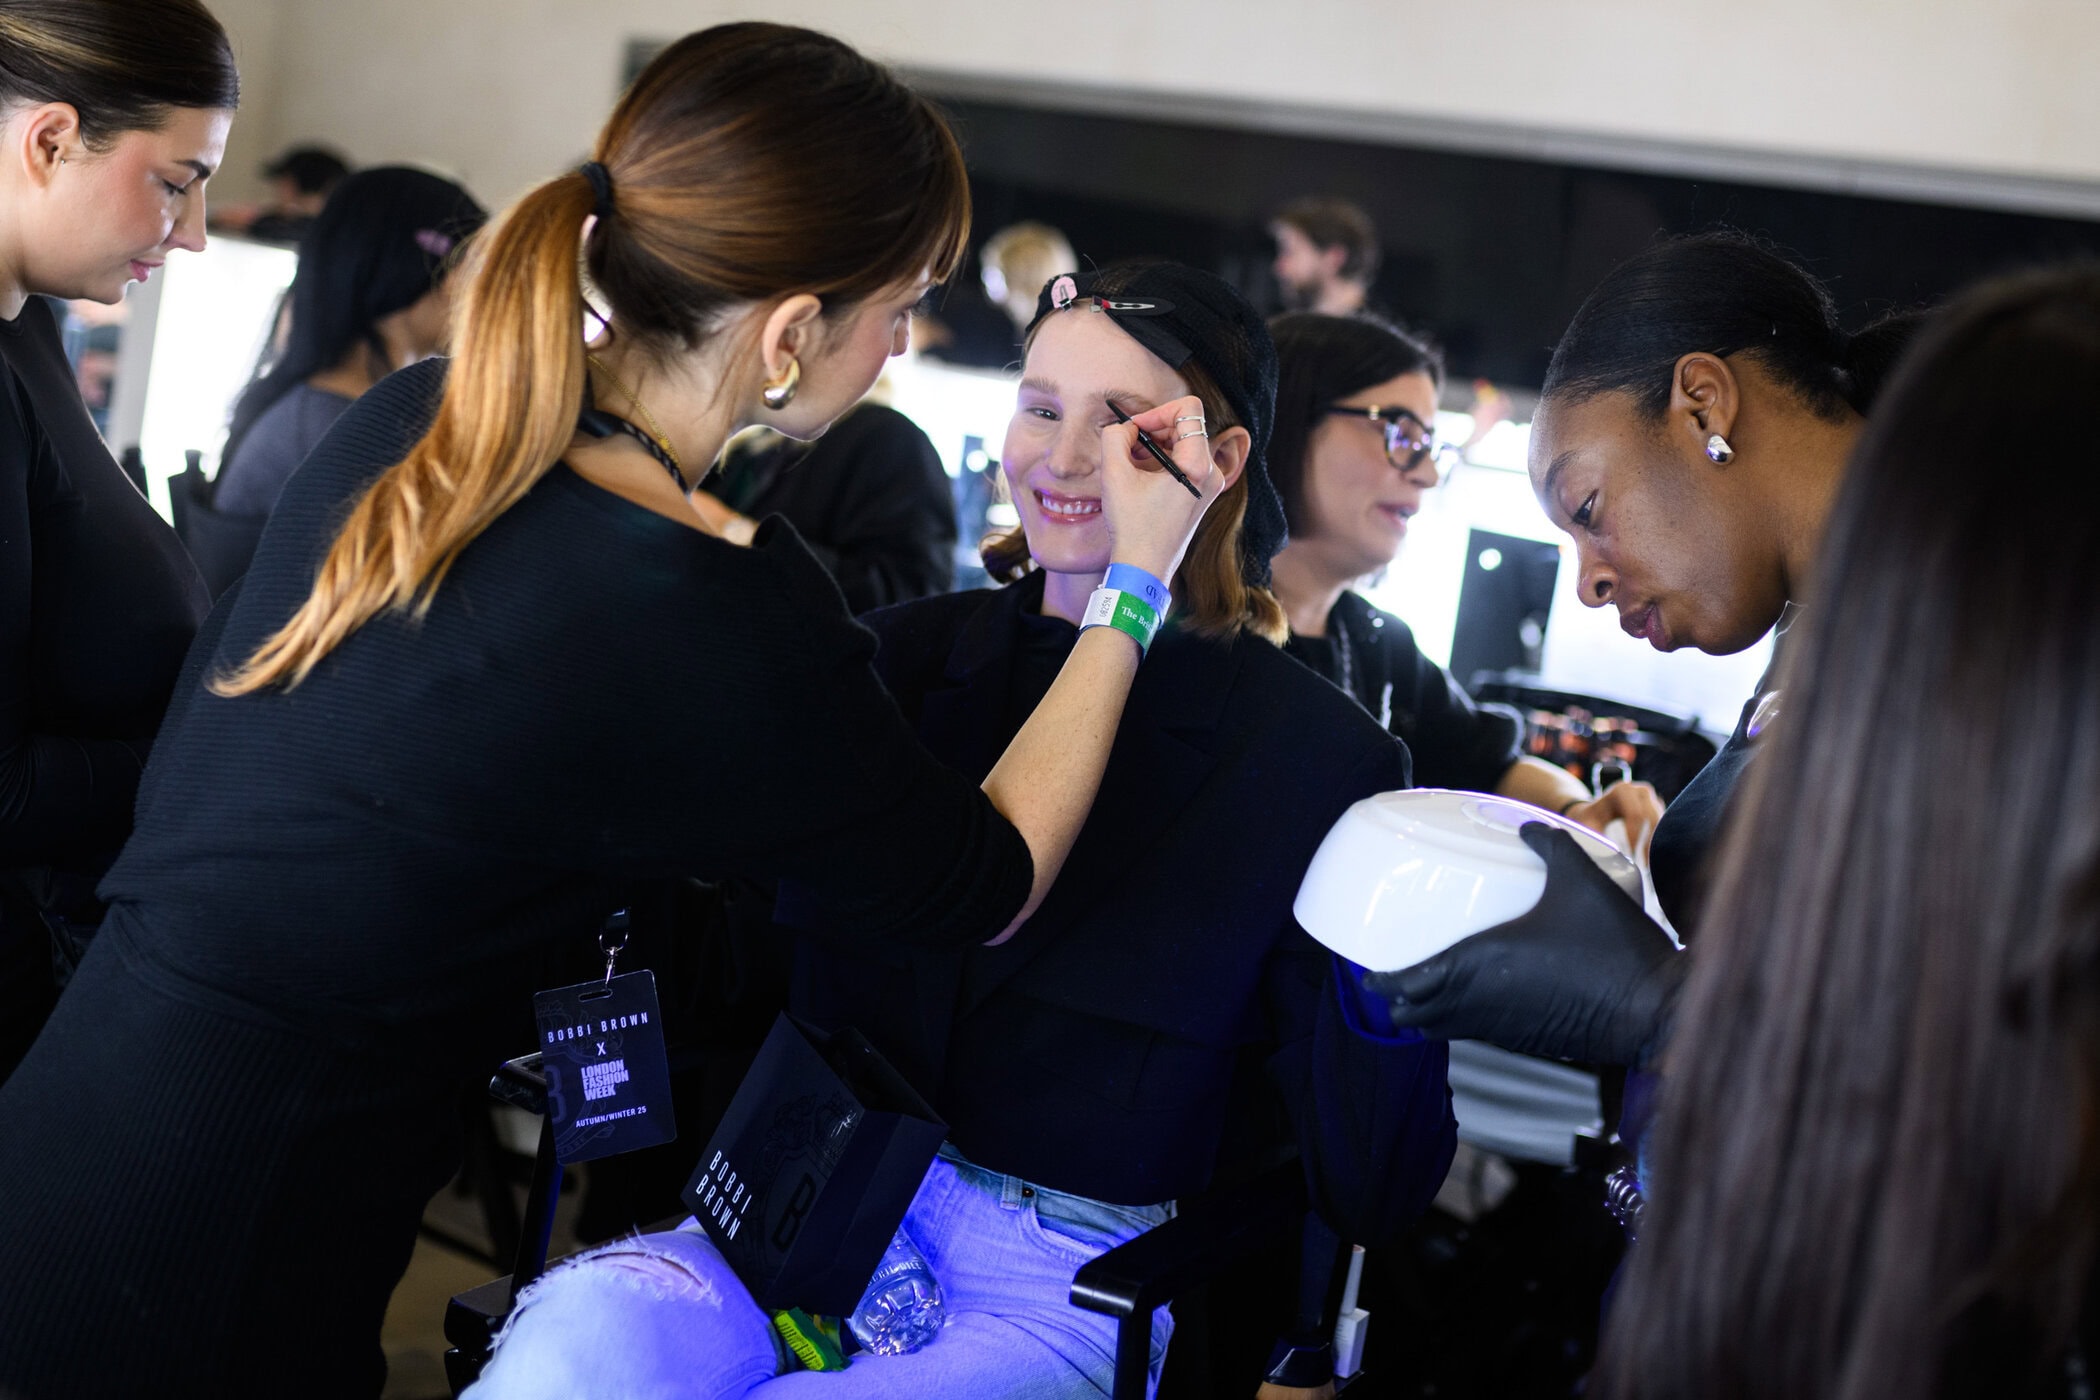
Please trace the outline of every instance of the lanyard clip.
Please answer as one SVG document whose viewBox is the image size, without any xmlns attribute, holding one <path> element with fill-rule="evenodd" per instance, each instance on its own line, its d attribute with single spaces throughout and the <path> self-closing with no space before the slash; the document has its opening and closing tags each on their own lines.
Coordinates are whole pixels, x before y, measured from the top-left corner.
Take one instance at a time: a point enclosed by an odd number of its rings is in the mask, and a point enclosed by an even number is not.
<svg viewBox="0 0 2100 1400">
<path fill-rule="evenodd" d="M 627 945 L 630 926 L 629 912 L 625 907 L 615 911 L 605 920 L 598 937 L 598 947 L 606 956 L 605 984 L 609 986 L 617 958 Z"/>
</svg>

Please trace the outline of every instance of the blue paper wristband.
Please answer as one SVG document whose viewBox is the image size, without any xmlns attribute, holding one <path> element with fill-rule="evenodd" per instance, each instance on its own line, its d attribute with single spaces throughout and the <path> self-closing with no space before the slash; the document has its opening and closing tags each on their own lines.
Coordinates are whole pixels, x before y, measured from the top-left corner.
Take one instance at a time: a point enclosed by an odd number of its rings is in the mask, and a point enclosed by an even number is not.
<svg viewBox="0 0 2100 1400">
<path fill-rule="evenodd" d="M 1122 563 L 1110 563 L 1102 587 L 1134 594 L 1141 598 L 1163 619 L 1169 610 L 1171 595 L 1166 586 L 1148 572 L 1136 566 Z"/>
</svg>

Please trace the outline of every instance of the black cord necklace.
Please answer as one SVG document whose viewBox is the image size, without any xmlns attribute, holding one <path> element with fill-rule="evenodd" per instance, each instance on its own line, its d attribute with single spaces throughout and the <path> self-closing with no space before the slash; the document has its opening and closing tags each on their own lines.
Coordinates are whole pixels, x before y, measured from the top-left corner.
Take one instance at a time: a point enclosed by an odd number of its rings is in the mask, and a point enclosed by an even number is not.
<svg viewBox="0 0 2100 1400">
<path fill-rule="evenodd" d="M 620 432 L 636 440 L 666 469 L 682 493 L 690 494 L 691 489 L 678 465 L 655 438 L 643 428 L 626 419 L 586 403 L 579 415 L 578 428 L 592 438 L 602 439 Z"/>
</svg>

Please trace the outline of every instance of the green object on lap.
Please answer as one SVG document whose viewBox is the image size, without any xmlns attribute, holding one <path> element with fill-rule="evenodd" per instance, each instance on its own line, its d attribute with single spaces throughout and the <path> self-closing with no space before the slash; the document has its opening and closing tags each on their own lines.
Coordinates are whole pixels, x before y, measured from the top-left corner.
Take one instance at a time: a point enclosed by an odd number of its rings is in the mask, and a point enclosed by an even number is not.
<svg viewBox="0 0 2100 1400">
<path fill-rule="evenodd" d="M 773 1314 L 772 1323 L 790 1351 L 805 1369 L 821 1372 L 843 1370 L 847 1364 L 840 1347 L 840 1327 L 838 1319 L 815 1317 L 797 1308 Z"/>
</svg>

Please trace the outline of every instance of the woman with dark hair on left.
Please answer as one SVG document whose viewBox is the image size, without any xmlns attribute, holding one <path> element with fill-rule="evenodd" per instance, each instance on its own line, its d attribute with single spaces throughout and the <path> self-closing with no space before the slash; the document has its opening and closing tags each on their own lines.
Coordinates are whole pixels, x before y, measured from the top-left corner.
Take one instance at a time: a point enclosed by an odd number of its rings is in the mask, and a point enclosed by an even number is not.
<svg viewBox="0 0 2100 1400">
<path fill-rule="evenodd" d="M 939 955 L 810 933 L 801 944 L 794 1011 L 822 1025 L 854 1024 L 915 1084 L 949 1125 L 949 1137 L 903 1223 L 943 1288 L 948 1324 L 919 1352 L 855 1357 L 845 1371 L 779 1376 L 768 1322 L 697 1226 L 610 1245 L 550 1274 L 525 1294 L 475 1400 L 598 1394 L 1091 1399 L 1109 1391 L 1115 1326 L 1069 1303 L 1073 1274 L 1087 1260 L 1159 1223 L 1227 1163 L 1229 1130 L 1273 1116 L 1289 1124 L 1316 1207 L 1344 1238 L 1374 1245 L 1395 1237 L 1428 1206 L 1455 1145 L 1442 1045 L 1366 1032 L 1350 978 L 1291 919 L 1299 878 L 1333 821 L 1355 800 L 1408 783 L 1407 751 L 1348 698 L 1281 653 L 1282 617 L 1266 581 L 1283 514 L 1265 470 L 1275 353 L 1260 319 L 1223 281 L 1172 263 L 1055 278 L 1040 301 L 1001 463 L 1022 523 L 984 551 L 1003 588 L 932 598 L 868 614 L 884 683 L 934 754 L 971 777 L 986 770 L 1072 650 L 1110 561 L 1103 517 L 1103 426 L 1194 393 L 1203 410 L 1179 414 L 1185 442 L 1208 434 L 1213 465 L 1228 485 L 1199 528 L 1172 586 L 1173 604 L 1121 723 L 1101 790 L 1058 887 L 1009 945 Z M 1152 1381 L 1156 1384 L 1173 1322 L 1163 1307 L 1153 1321 Z"/>
<path fill-rule="evenodd" d="M 1617 1400 L 2069 1400 L 2092 1395 L 2100 1327 L 2100 719 L 2100 515 L 2084 505 L 2099 459 L 2084 419 L 2100 396 L 2100 267 L 1987 285 L 1950 306 L 1897 373 L 1846 470 L 1814 574 L 1815 597 L 1784 663 L 1788 694 L 1725 842 L 1666 1066 L 1647 1212 L 1609 1321 L 1595 1393 Z"/>
<path fill-rule="evenodd" d="M 82 401 L 45 296 L 115 304 L 174 250 L 204 247 L 205 182 L 220 163 L 240 85 L 225 32 L 197 0 L 0 0 L 0 1082 L 8 1077 L 47 1016 L 59 985 L 103 912 L 93 890 L 131 830 L 134 795 L 187 648 L 209 606 L 203 586 L 177 538 L 114 462 Z"/>
<path fill-rule="evenodd" d="M 290 291 L 289 335 L 283 350 L 237 399 L 211 501 L 225 515 L 269 515 L 286 480 L 344 410 L 388 373 L 444 351 L 449 338 L 452 298 L 449 274 L 455 250 L 487 221 L 486 211 L 457 183 L 420 169 L 384 166 L 348 175 L 334 190 L 300 246 L 300 261 Z"/>
</svg>

